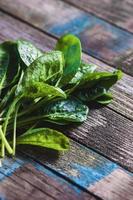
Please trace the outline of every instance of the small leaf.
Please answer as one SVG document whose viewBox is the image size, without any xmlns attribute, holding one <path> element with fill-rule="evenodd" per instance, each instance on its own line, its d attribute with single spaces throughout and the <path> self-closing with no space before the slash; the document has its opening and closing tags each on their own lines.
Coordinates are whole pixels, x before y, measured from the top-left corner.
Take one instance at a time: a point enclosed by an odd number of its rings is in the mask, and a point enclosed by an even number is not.
<svg viewBox="0 0 133 200">
<path fill-rule="evenodd" d="M 67 35 L 62 36 L 58 41 L 56 45 L 56 50 L 59 50 L 63 52 L 65 60 L 65 66 L 62 78 L 60 82 L 61 85 L 64 85 L 68 83 L 73 77 L 76 73 L 80 65 L 81 59 L 81 44 L 79 39 L 75 36 L 70 34 L 65 34 Z"/>
<path fill-rule="evenodd" d="M 62 100 L 49 104 L 51 105 L 48 105 L 44 112 L 46 117 L 47 118 L 52 121 L 62 123 L 78 122 L 82 122 L 86 120 L 87 119 L 88 111 L 89 111 L 87 106 L 85 105 L 84 105 L 76 99 L 73 99 L 71 98 L 66 100 Z"/>
<path fill-rule="evenodd" d="M 107 93 L 101 96 L 96 99 L 96 102 L 103 105 L 106 105 L 112 102 L 113 98 L 111 93 Z"/>
<path fill-rule="evenodd" d="M 20 57 L 26 66 L 28 66 L 35 60 L 39 57 L 43 55 L 44 54 L 31 43 L 27 41 L 23 40 L 18 40 L 16 41 L 17 43 L 18 50 Z"/>
<path fill-rule="evenodd" d="M 48 148 L 60 151 L 63 151 L 68 150 L 69 146 L 69 139 L 63 134 L 62 133 L 52 129 L 46 128 L 35 128 L 37 129 L 32 129 L 22 135 L 18 137 L 17 138 L 17 144 L 27 144 L 39 146 Z"/>
</svg>

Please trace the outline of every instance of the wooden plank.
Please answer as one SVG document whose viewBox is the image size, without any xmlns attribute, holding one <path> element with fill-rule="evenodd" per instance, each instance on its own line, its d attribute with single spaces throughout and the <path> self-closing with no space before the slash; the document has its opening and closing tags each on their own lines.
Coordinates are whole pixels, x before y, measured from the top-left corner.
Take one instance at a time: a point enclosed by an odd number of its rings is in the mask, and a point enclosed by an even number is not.
<svg viewBox="0 0 133 200">
<path fill-rule="evenodd" d="M 64 0 L 67 2 L 77 7 L 95 15 L 102 18 L 103 19 L 107 20 L 107 21 L 125 29 L 131 32 L 133 32 L 133 1 L 131 0 L 122 0 L 124 1 L 118 0 L 117 1 L 111 0 L 101 0 L 100 2 L 96 0 L 81 0 L 83 1 L 77 0 Z"/>
<path fill-rule="evenodd" d="M 76 129 L 72 129 L 70 135 L 72 137 L 85 144 L 89 147 L 96 148 L 98 151 L 124 166 L 130 170 L 133 170 L 132 161 L 132 152 L 133 148 L 132 143 L 133 139 L 132 130 L 132 122 L 129 120 L 119 115 L 111 110 L 107 108 L 102 108 L 98 110 L 91 110 L 90 115 L 85 123 L 80 127 Z M 0 40 L 22 38 L 24 38 L 36 43 L 41 49 L 45 49 L 52 48 L 55 44 L 55 40 L 36 30 L 18 21 L 11 18 L 0 12 L 1 17 L 0 24 L 0 29 L 2 30 L 0 36 Z M 120 84 L 121 85 L 117 84 L 113 89 L 116 93 L 114 102 L 112 105 L 114 109 L 118 110 L 124 114 L 124 111 L 128 116 L 128 109 L 132 111 L 133 105 L 128 106 L 132 101 L 131 97 L 132 93 L 132 80 L 130 76 L 124 75 L 125 79 L 124 77 Z M 100 65 L 105 71 L 107 67 L 97 60 L 91 58 L 85 55 L 84 54 L 84 59 L 88 59 L 95 63 Z M 124 106 L 122 108 L 122 103 L 124 102 Z M 108 66 L 107 69 L 112 70 Z M 125 97 L 125 103 L 124 101 Z"/>
<path fill-rule="evenodd" d="M 132 180 L 129 173 L 122 169 L 117 165 L 110 161 L 84 147 L 77 144 L 77 143 L 71 147 L 71 151 L 68 152 L 68 155 L 64 155 L 65 157 L 61 156 L 58 160 L 54 160 L 56 157 L 54 153 L 48 154 L 49 153 L 40 152 L 32 149 L 29 153 L 34 156 L 38 159 L 44 164 L 48 163 L 47 166 L 52 167 L 56 172 L 57 168 L 59 173 L 63 172 L 62 173 L 67 179 L 68 177 L 76 183 L 85 188 L 89 191 L 94 190 L 95 194 L 98 193 L 100 197 L 102 197 L 105 199 L 118 199 L 122 198 L 129 199 L 132 197 L 132 187 L 131 189 Z M 26 38 L 31 40 L 38 41 L 38 45 L 42 47 L 46 44 L 46 39 L 44 40 L 44 44 L 42 44 L 43 38 L 45 38 L 43 34 L 38 32 L 33 29 L 28 29 L 28 26 L 20 23 L 17 24 L 17 20 L 14 20 L 14 24 L 10 23 L 12 19 L 10 17 L 6 17 L 9 24 L 9 28 L 5 23 L 6 30 L 3 25 L 2 32 L 5 32 L 5 37 L 11 38 L 11 34 L 15 38 L 22 35 Z M 98 188 L 98 185 L 102 183 L 109 187 L 109 198 L 106 193 L 100 193 L 99 189 L 94 189 L 96 185 L 96 188 Z M 116 184 L 112 191 L 112 186 L 111 184 L 113 180 Z M 125 188 L 128 188 L 128 194 L 130 195 L 125 194 Z M 45 161 L 45 155 L 48 155 L 47 162 Z M 46 36 L 48 43 L 52 42 Z M 53 156 L 50 162 L 50 155 L 54 156 L 54 159 Z M 95 163 L 94 168 L 92 167 L 92 163 Z M 40 153 L 37 155 L 33 155 L 33 153 Z M 76 171 L 76 166 L 78 166 L 78 171 Z M 38 157 L 41 153 L 41 158 Z M 113 172 L 116 172 L 114 177 Z M 3 39 L 4 37 L 3 33 L 2 35 Z M 100 160 L 98 163 L 98 158 Z M 117 166 L 119 168 L 116 170 Z M 107 114 L 110 115 L 110 113 Z M 74 163 L 74 165 L 71 164 Z M 14 30 L 14 35 L 13 33 Z M 122 181 L 121 179 L 122 176 Z"/>
<path fill-rule="evenodd" d="M 117 68 L 122 68 L 124 72 L 129 73 L 127 74 L 133 75 L 133 35 L 110 24 L 101 19 L 98 18 L 91 14 L 82 11 L 64 2 L 57 0 L 32 0 L 32 5 L 30 1 L 24 0 L 23 1 L 19 0 L 14 0 L 14 4 L 9 0 L 0 0 L 0 7 L 4 10 L 14 15 L 43 30 L 54 35 L 59 36 L 65 33 L 69 32 L 78 35 L 81 39 L 84 51 L 93 56 Z"/>
<path fill-rule="evenodd" d="M 48 50 L 54 48 L 56 41 L 56 40 L 30 27 L 23 23 L 21 23 L 17 20 L 13 19 L 10 17 L 1 12 L 0 13 L 0 30 L 2 30 L 0 34 L 0 41 L 8 40 L 9 39 L 24 38 L 33 42 L 40 48 L 44 50 Z M 114 99 L 113 103 L 109 105 L 110 108 L 120 113 L 128 118 L 133 120 L 133 84 L 132 77 L 128 75 L 124 74 L 123 79 L 121 80 L 113 87 Z M 113 68 L 92 57 L 85 54 L 83 54 L 83 57 L 84 61 L 93 63 L 99 66 L 98 70 L 104 71 L 113 71 Z"/>
<path fill-rule="evenodd" d="M 29 156 L 38 161 L 45 166 L 47 166 L 61 174 L 68 179 L 68 178 L 72 181 L 88 190 L 88 191 L 92 192 L 100 198 L 108 200 L 131 200 L 133 195 L 133 179 L 132 174 L 121 168 L 115 163 L 110 161 L 104 157 L 85 147 L 71 140 L 71 148 L 67 153 L 63 154 L 59 154 L 58 152 L 50 151 L 42 149 L 35 148 L 29 148 L 21 147 L 21 151 L 25 153 Z"/>
<path fill-rule="evenodd" d="M 47 200 L 57 200 L 61 199 L 68 200 L 96 200 L 97 198 L 88 193 L 83 191 L 69 182 L 61 178 L 51 171 L 34 161 L 28 158 L 23 156 L 20 156 L 14 159 L 6 159 L 3 164 L 2 168 L 0 168 L 0 199 L 15 200 L 27 200 L 25 199 L 31 200 L 35 200 L 37 199 L 42 200 L 46 199 Z"/>
</svg>

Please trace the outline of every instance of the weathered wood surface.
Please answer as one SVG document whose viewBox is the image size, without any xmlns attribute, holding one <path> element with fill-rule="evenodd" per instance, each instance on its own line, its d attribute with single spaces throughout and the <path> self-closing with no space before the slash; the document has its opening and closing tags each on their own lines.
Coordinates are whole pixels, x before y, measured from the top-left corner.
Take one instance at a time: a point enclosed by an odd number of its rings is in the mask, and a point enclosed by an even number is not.
<svg viewBox="0 0 133 200">
<path fill-rule="evenodd" d="M 86 193 L 81 192 L 81 197 L 79 194 L 79 187 L 73 188 L 71 183 L 65 182 L 63 187 L 61 186 L 63 179 L 59 180 L 59 176 L 54 177 L 47 172 L 45 167 L 52 169 L 57 174 L 91 192 L 100 198 L 110 200 L 132 200 L 133 192 L 133 181 L 132 174 L 125 170 L 124 170 L 118 165 L 86 147 L 72 141 L 70 151 L 64 155 L 60 155 L 57 153 L 52 151 L 50 152 L 43 149 L 33 148 L 31 149 L 26 147 L 21 148 L 21 152 L 25 153 L 41 164 L 39 167 L 35 163 L 33 166 L 33 161 L 25 163 L 23 167 L 19 168 L 9 178 L 2 181 L 2 191 L 6 191 L 7 196 L 15 190 L 14 194 L 19 193 L 23 194 L 23 199 L 36 199 L 39 193 L 41 199 L 59 199 L 61 194 L 61 199 L 92 199 L 96 198 Z M 71 133 L 66 133 L 75 140 L 79 141 L 86 145 L 86 146 L 94 148 L 118 163 L 132 171 L 133 167 L 132 125 L 131 121 L 113 111 L 109 108 L 100 108 L 102 109 L 92 110 L 88 119 L 82 126 L 71 128 Z M 0 36 L 0 41 L 11 38 L 16 39 L 14 38 L 22 37 L 29 40 L 34 41 L 37 45 L 43 49 L 49 49 L 55 44 L 56 40 L 51 38 L 21 22 L 10 17 L 0 13 L 0 27 L 1 31 Z M 130 76 L 125 75 L 122 83 L 114 88 L 116 95 L 116 99 L 118 99 L 118 104 L 113 102 L 112 110 L 119 106 L 118 112 L 131 118 L 131 113 L 127 115 L 128 110 L 131 107 L 130 102 L 132 102 L 131 81 L 132 80 Z M 43 10 L 38 11 L 38 19 L 36 16 L 36 12 L 32 13 L 32 21 L 34 17 L 36 22 L 36 18 L 40 24 L 44 18 Z M 124 105 L 129 105 L 128 109 L 120 110 L 123 106 L 118 105 L 122 102 L 120 96 L 122 97 L 126 96 L 126 100 L 124 101 Z M 102 63 L 95 59 L 84 55 L 85 59 L 89 59 L 102 65 Z M 54 15 L 55 11 L 53 10 L 53 15 L 51 19 L 49 14 L 47 12 L 47 16 L 51 21 L 51 25 L 55 17 Z M 6 174 L 1 167 L 0 173 L 0 177 Z M 6 163 L 6 170 L 10 172 L 9 166 L 12 167 Z M 22 5 L 24 12 L 27 18 L 26 11 Z M 69 6 L 66 8 L 71 10 L 69 13 L 73 11 Z M 12 193 L 11 200 L 15 198 Z M 43 2 L 47 3 L 46 8 L 48 5 L 48 0 Z M 65 193 L 70 193 L 69 198 Z M 32 5 L 34 11 L 36 5 Z M 41 20 L 40 16 L 41 12 L 43 15 Z M 102 69 L 107 68 L 103 64 Z M 108 70 L 112 70 L 112 68 L 108 66 Z M 126 104 L 127 99 L 131 100 Z M 31 8 L 27 6 L 27 11 Z M 25 189 L 25 193 L 23 193 L 23 187 Z M 15 11 L 11 13 L 16 15 Z M 41 28 L 42 27 L 35 24 L 33 24 Z M 20 163 L 22 162 L 23 158 L 21 158 Z M 22 1 L 25 5 L 26 1 Z M 59 12 L 61 11 L 59 4 Z M 128 91 L 124 88 L 128 87 Z M 50 10 L 45 8 L 45 10 L 49 11 Z M 31 12 L 28 12 L 30 17 Z M 35 2 L 38 4 L 39 0 Z M 41 30 L 46 30 L 46 26 L 45 28 Z M 56 2 L 54 1 L 49 1 L 49 2 Z M 24 17 L 22 15 L 18 17 Z"/>
<path fill-rule="evenodd" d="M 47 166 L 61 174 L 68 179 L 68 178 L 72 181 L 83 187 L 87 190 L 93 193 L 99 197 L 106 200 L 132 200 L 133 192 L 133 179 L 132 174 L 121 168 L 115 163 L 111 161 L 89 149 L 71 140 L 71 147 L 69 151 L 64 154 L 59 154 L 55 152 L 51 151 L 47 151 L 43 149 L 33 148 L 35 147 L 29 148 L 21 147 L 21 151 L 32 157 L 34 159 L 40 162 L 40 164 Z"/>
<path fill-rule="evenodd" d="M 77 128 L 71 130 L 70 136 L 74 138 L 91 147 L 96 149 L 103 154 L 117 162 L 132 171 L 133 169 L 133 144 L 132 146 L 133 138 L 132 129 L 133 125 L 131 121 L 119 115 L 108 108 L 103 108 L 99 109 L 95 109 L 91 110 L 90 115 L 85 123 Z M 23 37 L 24 38 L 34 42 L 42 49 L 47 49 L 52 48 L 55 44 L 55 40 L 40 32 L 34 29 L 29 27 L 25 24 L 18 21 L 2 13 L 1 13 L 0 27 L 1 31 L 0 38 L 1 41 L 9 38 L 14 39 Z M 131 76 L 125 75 L 123 80 L 121 82 L 120 87 L 118 83 L 114 90 L 116 94 L 115 99 L 113 105 L 116 110 L 119 104 L 119 111 L 123 110 L 122 114 L 125 112 L 125 109 L 132 100 L 130 99 L 132 94 L 131 90 L 126 88 L 132 88 L 131 83 L 132 85 L 132 81 Z M 126 97 L 125 101 L 125 105 L 122 109 L 122 103 L 124 98 L 124 94 Z M 91 61 L 96 61 L 96 64 L 102 65 L 94 59 Z M 102 67 L 106 70 L 106 67 L 103 65 Z M 129 92 L 127 95 L 123 93 Z M 112 68 L 108 67 L 109 71 Z M 90 58 L 84 57 L 90 60 Z M 131 108 L 129 106 L 129 111 Z M 126 111 L 128 114 L 128 109 Z"/>
<path fill-rule="evenodd" d="M 86 192 L 84 192 L 79 188 L 75 186 L 71 183 L 61 178 L 51 171 L 34 161 L 28 158 L 23 156 L 20 156 L 15 159 L 6 159 L 3 164 L 2 168 L 0 168 L 0 199 L 3 200 L 27 200 L 25 199 L 32 200 L 57 200 L 61 199 L 68 200 L 94 200 L 99 199 Z"/>
<path fill-rule="evenodd" d="M 93 15 L 80 10 L 62 1 L 58 0 L 32 0 L 32 3 L 26 0 L 20 1 L 22 0 L 14 0 L 14 4 L 9 0 L 1 0 L 0 5 L 1 9 L 5 10 L 13 15 L 18 17 L 37 27 L 42 30 L 57 36 L 59 36 L 65 33 L 70 32 L 75 34 L 79 36 L 82 42 L 83 48 L 85 52 L 116 67 L 122 68 L 126 73 L 133 75 L 133 35 L 108 23 L 103 20 L 98 18 Z"/>
<path fill-rule="evenodd" d="M 24 38 L 33 42 L 40 48 L 44 50 L 48 50 L 54 48 L 56 41 L 57 40 L 44 34 L 31 27 L 27 26 L 26 24 L 22 23 L 17 20 L 10 17 L 1 12 L 0 13 L 0 30 L 2 30 L 0 36 L 0 41 L 4 40 L 20 38 Z M 133 84 L 132 77 L 128 75 L 124 74 L 123 78 L 113 87 L 114 99 L 113 103 L 108 106 L 128 118 L 133 120 Z M 115 70 L 112 67 L 108 66 L 102 62 L 86 54 L 83 54 L 83 59 L 87 62 L 91 62 L 99 66 L 98 70 L 104 71 L 111 71 Z"/>
<path fill-rule="evenodd" d="M 133 1 L 131 0 L 100 0 L 100 2 L 96 0 L 64 0 L 67 2 L 77 7 L 104 19 L 111 23 L 112 23 L 125 29 L 131 32 L 133 32 Z"/>
</svg>

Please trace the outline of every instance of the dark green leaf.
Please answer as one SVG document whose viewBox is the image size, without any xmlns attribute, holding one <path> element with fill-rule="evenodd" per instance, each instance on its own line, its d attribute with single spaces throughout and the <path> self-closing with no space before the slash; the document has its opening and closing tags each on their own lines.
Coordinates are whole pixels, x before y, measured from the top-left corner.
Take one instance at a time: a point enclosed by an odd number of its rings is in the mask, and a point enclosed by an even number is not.
<svg viewBox="0 0 133 200">
<path fill-rule="evenodd" d="M 45 113 L 46 117 L 47 118 L 52 121 L 62 123 L 78 122 L 82 122 L 86 120 L 87 119 L 88 111 L 89 111 L 87 106 L 84 105 L 76 99 L 74 99 L 70 98 L 70 99 L 59 101 L 52 103 L 48 106 L 47 107 L 44 113 Z"/>
<path fill-rule="evenodd" d="M 102 87 L 103 87 L 107 90 L 114 84 L 122 77 L 122 72 L 119 70 L 116 71 L 112 73 L 110 72 L 95 72 L 90 74 L 90 72 L 88 75 L 88 73 L 83 76 L 78 86 L 78 88 L 89 88 L 97 84 Z"/>
<path fill-rule="evenodd" d="M 17 138 L 17 144 L 27 144 L 39 146 L 48 148 L 60 151 L 68 150 L 69 146 L 69 140 L 65 135 L 58 131 L 47 128 L 35 128 L 37 129 L 32 129 Z"/>
<path fill-rule="evenodd" d="M 23 40 L 17 40 L 17 41 L 18 50 L 20 57 L 26 66 L 28 66 L 35 60 L 39 57 L 43 55 L 43 53 L 31 43 L 27 41 Z"/>
<path fill-rule="evenodd" d="M 98 103 L 104 105 L 106 105 L 112 102 L 113 98 L 111 93 L 107 93 L 103 95 L 102 96 L 97 98 L 96 101 Z"/>
<path fill-rule="evenodd" d="M 0 44 L 0 90 L 5 87 L 6 76 L 9 63 L 9 54 L 5 47 L 5 43 L 1 43 L 3 44 Z"/>
<path fill-rule="evenodd" d="M 7 41 L 2 44 L 2 46 L 3 46 L 6 53 L 7 55 L 8 53 L 8 58 L 6 62 L 8 62 L 6 73 L 5 82 L 5 87 L 10 86 L 8 85 L 12 85 L 18 81 L 20 73 L 19 60 L 19 56 L 17 50 L 17 46 L 15 42 L 9 41 Z M 2 61 L 1 58 L 0 60 Z M 4 79 L 4 76 L 3 77 Z"/>
<path fill-rule="evenodd" d="M 63 85 L 67 84 L 73 77 L 76 73 L 80 65 L 81 59 L 81 44 L 79 39 L 75 36 L 70 34 L 65 34 L 67 35 L 62 36 L 58 41 L 56 45 L 56 49 L 62 51 L 64 55 L 65 61 L 65 66 L 63 76 L 61 80 L 60 84 Z"/>
<path fill-rule="evenodd" d="M 6 91 L 6 93 L 2 99 L 0 103 L 0 110 L 2 111 L 3 108 L 5 108 L 5 105 L 7 110 L 9 105 L 10 107 L 10 105 L 13 100 L 15 96 L 16 85 L 14 86 L 10 89 L 11 90 Z"/>
<path fill-rule="evenodd" d="M 86 89 L 79 90 L 79 92 L 76 92 L 75 95 L 77 98 L 84 102 L 87 102 L 92 101 L 105 94 L 106 94 L 107 90 L 104 88 L 99 86 L 95 86 L 97 87 L 94 87 Z"/>
</svg>

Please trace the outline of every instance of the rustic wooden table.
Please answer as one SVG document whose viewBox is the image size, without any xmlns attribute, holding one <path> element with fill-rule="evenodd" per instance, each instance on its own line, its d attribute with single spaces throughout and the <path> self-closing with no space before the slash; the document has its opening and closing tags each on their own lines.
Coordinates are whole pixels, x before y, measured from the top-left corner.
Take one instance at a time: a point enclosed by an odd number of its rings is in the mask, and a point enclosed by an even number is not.
<svg viewBox="0 0 133 200">
<path fill-rule="evenodd" d="M 0 171 L 0 200 L 32 200 L 36 199 L 41 200 L 96 200 L 100 199 L 107 200 L 133 200 L 133 109 L 133 16 L 133 0 L 103 0 L 99 1 L 93 0 L 67 0 L 63 1 L 57 0 L 0 0 L 0 42 L 9 39 L 23 38 L 31 41 L 37 44 L 40 49 L 47 50 L 53 48 L 58 37 L 63 34 L 69 32 L 77 35 L 81 39 L 83 47 L 83 59 L 98 65 L 100 70 L 112 71 L 116 67 L 122 67 L 124 74 L 123 79 L 113 87 L 112 91 L 114 95 L 113 103 L 103 108 L 91 110 L 87 121 L 79 127 L 73 127 L 69 129 L 68 134 L 71 139 L 71 148 L 69 152 L 63 155 L 50 151 L 42 150 L 37 148 L 32 149 L 20 149 L 15 159 L 6 159 Z"/>
</svg>

